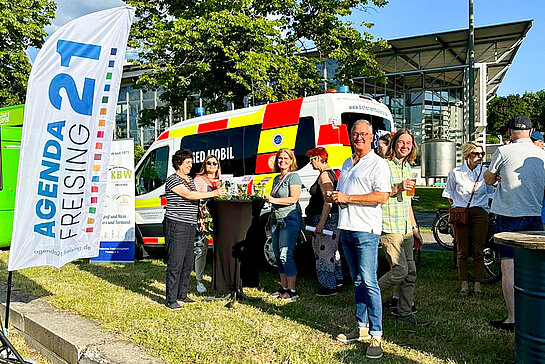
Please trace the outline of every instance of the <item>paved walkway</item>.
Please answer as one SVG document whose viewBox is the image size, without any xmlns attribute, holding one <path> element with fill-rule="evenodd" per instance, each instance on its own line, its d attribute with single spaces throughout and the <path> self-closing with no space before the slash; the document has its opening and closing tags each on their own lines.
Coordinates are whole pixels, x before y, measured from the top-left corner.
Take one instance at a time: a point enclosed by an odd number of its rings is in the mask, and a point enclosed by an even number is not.
<svg viewBox="0 0 545 364">
<path fill-rule="evenodd" d="M 12 293 L 9 324 L 15 327 L 30 344 L 38 350 L 41 354 L 54 363 L 87 364 L 132 364 L 136 363 L 149 364 L 162 362 L 151 357 L 142 351 L 136 344 L 120 339 L 112 333 L 105 332 L 93 321 L 65 311 L 59 311 L 43 300 L 35 298 L 21 291 L 14 289 Z M 1 301 L 2 309 L 0 313 L 5 317 L 5 308 L 6 282 L 0 282 Z"/>
</svg>

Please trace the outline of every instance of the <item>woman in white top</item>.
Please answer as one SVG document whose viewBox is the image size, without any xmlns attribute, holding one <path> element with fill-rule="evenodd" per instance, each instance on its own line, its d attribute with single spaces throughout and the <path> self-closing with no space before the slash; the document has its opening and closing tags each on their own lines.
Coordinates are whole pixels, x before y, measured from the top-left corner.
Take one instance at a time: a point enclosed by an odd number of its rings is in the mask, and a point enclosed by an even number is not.
<svg viewBox="0 0 545 364">
<path fill-rule="evenodd" d="M 488 229 L 489 198 L 491 198 L 491 188 L 484 183 L 483 176 L 487 168 L 481 164 L 485 155 L 482 145 L 471 140 L 462 146 L 463 164 L 449 172 L 446 187 L 441 196 L 448 198 L 450 203 L 454 207 L 467 207 L 474 187 L 475 191 L 470 204 L 468 220 L 467 224 L 453 226 L 457 247 L 457 257 L 458 273 L 461 284 L 460 294 L 465 295 L 469 294 L 468 279 L 468 259 L 471 253 L 473 259 L 474 293 L 481 294 L 481 282 L 484 266 L 483 250 L 485 245 Z"/>
</svg>

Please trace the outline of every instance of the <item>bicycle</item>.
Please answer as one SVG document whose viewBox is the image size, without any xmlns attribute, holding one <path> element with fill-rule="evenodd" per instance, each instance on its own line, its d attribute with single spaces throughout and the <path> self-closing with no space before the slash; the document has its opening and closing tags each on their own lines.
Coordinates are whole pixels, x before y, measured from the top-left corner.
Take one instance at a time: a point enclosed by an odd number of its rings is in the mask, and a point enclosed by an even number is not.
<svg viewBox="0 0 545 364">
<path fill-rule="evenodd" d="M 488 232 L 483 252 L 484 256 L 484 274 L 482 279 L 482 283 L 495 283 L 501 280 L 501 271 L 498 247 L 494 240 L 493 236 L 496 230 L 495 226 L 496 216 L 490 212 L 489 217 L 489 225 Z M 440 209 L 436 211 L 436 217 L 432 225 L 432 233 L 437 243 L 442 247 L 450 251 L 454 251 L 454 255 L 456 255 L 456 244 L 453 231 L 451 226 L 448 222 L 448 209 Z M 469 279 L 474 280 L 470 272 Z"/>
</svg>

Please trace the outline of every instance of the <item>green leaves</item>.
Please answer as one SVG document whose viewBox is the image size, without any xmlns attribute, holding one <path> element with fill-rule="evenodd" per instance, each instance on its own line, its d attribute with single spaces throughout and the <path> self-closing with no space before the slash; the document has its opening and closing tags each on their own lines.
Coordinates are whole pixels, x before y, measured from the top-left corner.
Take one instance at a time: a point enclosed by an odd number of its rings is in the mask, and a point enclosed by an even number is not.
<svg viewBox="0 0 545 364">
<path fill-rule="evenodd" d="M 133 26 L 130 46 L 139 49 L 140 63 L 154 71 L 139 78 L 138 84 L 143 87 L 153 89 L 161 86 L 166 90 L 160 98 L 176 110 L 182 110 L 184 100 L 196 94 L 206 100 L 208 112 L 226 111 L 228 102 L 240 108 L 246 99 L 253 103 L 285 100 L 319 92 L 320 76 L 314 62 L 332 59 L 338 60 L 339 80 L 347 83 L 352 77 L 371 74 L 381 76 L 370 48 L 384 48 L 384 42 L 375 42 L 367 33 L 363 36 L 342 18 L 351 14 L 354 8 L 365 9 L 367 5 L 383 6 L 387 2 L 378 0 L 161 0 L 147 2 L 128 0 L 131 5 L 137 7 L 137 20 Z M 304 54 L 309 48 L 318 51 L 311 57 Z M 146 114 L 145 119 L 154 118 L 154 112 Z"/>
<path fill-rule="evenodd" d="M 487 106 L 487 132 L 495 136 L 500 134 L 506 136 L 507 134 L 507 126 L 510 120 L 516 116 L 523 114 L 529 117 L 532 121 L 534 128 L 541 131 L 545 131 L 545 89 L 536 93 L 526 92 L 521 96 L 517 94 L 503 97 L 496 97 L 489 102 Z"/>
<path fill-rule="evenodd" d="M 39 48 L 43 44 L 46 34 L 43 27 L 50 24 L 50 20 L 54 15 L 56 6 L 54 2 L 49 0 L 20 0 L 16 1 L 6 0 L 0 0 L 0 107 L 9 106 L 24 103 L 26 92 L 26 86 L 31 67 L 30 62 L 26 54 L 26 49 L 30 46 Z"/>
</svg>

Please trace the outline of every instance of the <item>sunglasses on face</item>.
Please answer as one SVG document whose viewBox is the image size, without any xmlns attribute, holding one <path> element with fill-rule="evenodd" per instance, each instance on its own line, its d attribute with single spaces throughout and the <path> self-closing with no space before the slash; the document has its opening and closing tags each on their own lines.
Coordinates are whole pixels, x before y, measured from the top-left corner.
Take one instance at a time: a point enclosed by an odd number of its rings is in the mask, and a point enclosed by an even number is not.
<svg viewBox="0 0 545 364">
<path fill-rule="evenodd" d="M 485 155 L 485 153 L 483 152 L 471 152 L 470 154 L 473 156 L 479 156 L 484 157 Z"/>
<path fill-rule="evenodd" d="M 309 158 L 309 161 L 311 161 L 318 158 L 318 156 L 313 156 Z"/>
<path fill-rule="evenodd" d="M 206 164 L 206 165 L 213 166 L 217 166 L 218 164 L 218 162 L 207 161 Z"/>
</svg>

